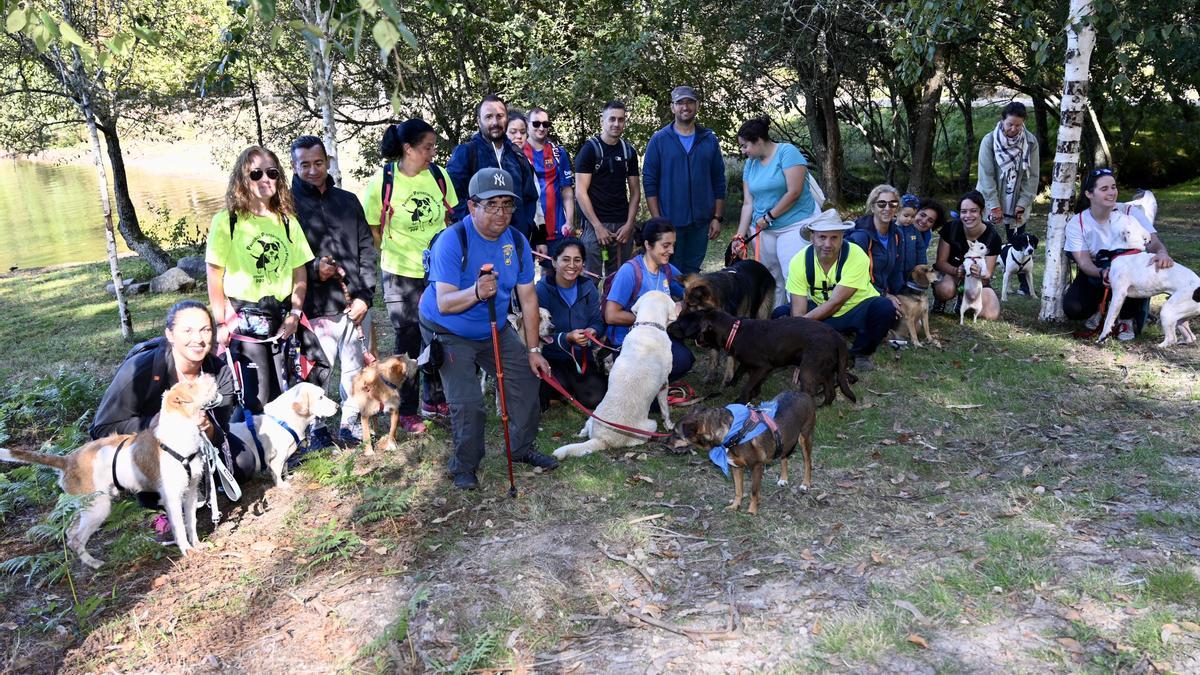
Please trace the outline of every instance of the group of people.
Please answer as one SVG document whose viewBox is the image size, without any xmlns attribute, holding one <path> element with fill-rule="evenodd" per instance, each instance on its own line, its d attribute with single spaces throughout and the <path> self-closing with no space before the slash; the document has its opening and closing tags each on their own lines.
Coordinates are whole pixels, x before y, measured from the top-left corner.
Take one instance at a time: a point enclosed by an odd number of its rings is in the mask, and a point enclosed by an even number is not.
<svg viewBox="0 0 1200 675">
<path fill-rule="evenodd" d="M 225 398 L 211 420 L 224 429 L 236 405 L 255 413 L 303 373 L 287 345 L 298 330 L 309 338 L 308 352 L 340 367 L 341 413 L 338 440 L 351 445 L 361 440 L 361 420 L 349 394 L 353 377 L 371 356 L 371 309 L 379 284 L 395 338 L 393 352 L 431 360 L 436 372 L 400 384 L 400 424 L 407 433 L 422 433 L 429 417 L 449 417 L 454 447 L 448 470 L 456 487 L 474 490 L 484 450 L 485 408 L 476 370 L 503 371 L 513 458 L 548 471 L 558 462 L 537 449 L 539 378 L 556 366 L 580 368 L 595 357 L 592 346 L 618 350 L 635 318 L 631 308 L 645 292 L 662 291 L 682 300 L 681 276 L 699 271 L 711 242 L 724 228 L 725 165 L 715 133 L 697 124 L 698 94 L 684 85 L 671 91 L 672 121 L 654 133 L 643 155 L 622 136 L 629 117 L 622 101 L 609 101 L 600 113 L 600 132 L 572 154 L 551 140 L 552 119 L 543 107 L 518 116 L 496 95 L 485 96 L 476 107 L 478 133 L 454 149 L 445 170 L 434 163 L 438 132 L 419 117 L 388 127 L 379 145 L 384 164 L 358 197 L 337 186 L 328 172 L 329 159 L 319 138 L 303 135 L 291 144 L 292 181 L 287 182 L 277 155 L 257 145 L 242 151 L 231 172 L 224 210 L 214 215 L 207 240 L 208 305 L 185 300 L 170 311 L 164 337 L 135 349 L 121 366 L 96 415 L 92 436 L 147 427 L 158 410 L 161 393 L 174 382 L 208 372 L 217 375 Z M 942 276 L 932 290 L 938 303 L 954 300 L 968 274 L 985 285 L 983 318 L 999 317 L 999 299 L 989 287 L 1003 239 L 1025 228 L 1038 182 L 1037 138 L 1024 129 L 1025 107 L 1013 102 L 981 144 L 979 184 L 959 200 L 954 218 L 936 201 L 880 184 L 869 193 L 866 214 L 849 224 L 828 215 L 804 155 L 792 144 L 772 140 L 768 118 L 750 119 L 739 128 L 736 141 L 745 158 L 742 207 L 731 245 L 734 254 L 760 259 L 777 281 L 776 315 L 806 316 L 852 334 L 856 369 L 870 369 L 870 357 L 896 323 L 901 293 L 925 291 L 910 284 L 912 268 L 926 263 L 934 231 L 940 234 L 933 265 Z M 1114 219 L 1130 217 L 1114 210 L 1117 186 L 1110 170 L 1090 173 L 1082 188 L 1089 205 L 1067 237 L 1080 271 L 1065 300 L 1067 315 L 1082 319 L 1096 312 L 1103 286 L 1103 261 Z M 672 343 L 672 382 L 689 372 L 694 357 L 683 343 Z M 541 307 L 549 311 L 554 328 L 543 344 L 539 335 Z M 492 345 L 489 306 L 501 309 L 497 346 Z M 980 240 L 988 250 L 983 261 L 966 259 L 969 244 Z M 521 311 L 517 331 L 502 320 L 511 305 Z M 1156 237 L 1150 248 L 1164 267 L 1171 261 Z M 232 438 L 224 444 L 236 469 L 239 449 Z M 652 218 L 639 225 L 638 215 L 643 195 Z M 534 256 L 548 261 L 538 282 Z M 1134 300 L 1121 313 L 1135 318 Z M 214 356 L 232 345 L 231 358 Z"/>
</svg>

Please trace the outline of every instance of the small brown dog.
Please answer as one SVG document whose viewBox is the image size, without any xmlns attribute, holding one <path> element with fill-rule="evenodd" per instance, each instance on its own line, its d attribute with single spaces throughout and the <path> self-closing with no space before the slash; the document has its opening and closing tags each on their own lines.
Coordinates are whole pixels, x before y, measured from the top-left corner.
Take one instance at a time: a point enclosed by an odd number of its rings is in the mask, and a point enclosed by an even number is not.
<svg viewBox="0 0 1200 675">
<path fill-rule="evenodd" d="M 940 343 L 930 335 L 929 324 L 929 315 L 930 303 L 926 291 L 938 279 L 938 274 L 930 265 L 918 265 L 912 270 L 911 277 L 912 282 L 922 290 L 916 293 L 901 293 L 896 296 L 900 300 L 903 324 L 907 331 L 909 341 L 916 347 L 923 347 L 918 338 L 918 329 L 923 326 L 926 342 L 940 348 Z M 894 336 L 900 336 L 899 331 L 893 331 Z"/>
<path fill-rule="evenodd" d="M 390 427 L 383 450 L 393 450 L 396 445 L 396 434 L 399 423 L 400 386 L 417 373 L 417 366 L 414 360 L 405 355 L 395 355 L 365 367 L 353 378 L 351 398 L 359 408 L 363 427 L 363 438 L 368 453 L 373 451 L 371 428 L 371 421 L 375 415 L 384 412 L 391 412 Z"/>
<path fill-rule="evenodd" d="M 739 510 L 744 494 L 744 470 L 751 470 L 750 515 L 757 515 L 761 483 L 765 466 L 776 459 L 781 462 L 780 486 L 788 485 L 788 459 L 799 443 L 802 449 L 804 460 L 804 479 L 800 489 L 807 492 L 811 484 L 812 433 L 814 428 L 816 406 L 813 398 L 804 392 L 785 391 L 761 408 L 775 407 L 773 421 L 778 431 L 770 429 L 770 425 L 748 441 L 737 442 L 742 438 L 766 423 L 757 420 L 752 416 L 738 429 L 730 429 L 736 418 L 731 408 L 698 408 L 688 413 L 678 424 L 675 431 L 675 438 L 701 448 L 722 449 L 733 474 L 735 496 L 727 510 Z"/>
</svg>

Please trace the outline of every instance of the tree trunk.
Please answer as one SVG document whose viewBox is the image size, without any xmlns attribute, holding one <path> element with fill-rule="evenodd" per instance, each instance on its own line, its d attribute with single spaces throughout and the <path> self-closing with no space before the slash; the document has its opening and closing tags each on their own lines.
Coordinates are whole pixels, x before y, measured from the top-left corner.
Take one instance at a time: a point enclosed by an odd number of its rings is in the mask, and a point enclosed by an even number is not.
<svg viewBox="0 0 1200 675">
<path fill-rule="evenodd" d="M 929 192 L 938 108 L 941 98 L 946 76 L 944 50 L 939 46 L 935 51 L 933 62 L 933 71 L 922 87 L 920 103 L 916 110 L 917 117 L 914 124 L 909 125 L 912 131 L 911 169 L 909 175 L 907 193 L 922 195 Z"/>
<path fill-rule="evenodd" d="M 1039 144 L 1039 162 L 1044 162 L 1051 158 L 1051 151 L 1049 145 L 1049 106 L 1044 96 L 1039 92 L 1032 95 L 1036 130 L 1035 131 Z"/>
<path fill-rule="evenodd" d="M 96 120 L 89 93 L 86 86 L 80 86 L 79 106 L 84 115 L 91 143 L 93 163 L 96 169 L 102 210 L 104 215 L 107 256 L 116 299 L 122 336 L 125 341 L 133 341 L 133 331 L 131 317 L 124 292 L 122 276 L 119 268 L 111 204 Z M 77 48 L 72 47 L 72 52 L 77 75 L 83 82 L 82 69 L 82 61 Z"/>
<path fill-rule="evenodd" d="M 329 3 L 323 10 L 321 3 L 311 0 L 295 0 L 294 5 L 306 21 L 321 28 L 321 32 L 315 44 L 305 39 L 304 46 L 311 66 L 310 77 L 316 97 L 317 107 L 321 110 L 324 139 L 323 143 L 328 156 L 328 171 L 337 184 L 341 185 L 341 178 L 337 147 L 337 129 L 334 115 L 333 60 L 330 40 L 328 38 L 333 5 Z"/>
<path fill-rule="evenodd" d="M 805 93 L 805 117 L 814 146 L 818 165 L 811 168 L 819 172 L 820 182 L 828 202 L 836 206 L 841 206 L 843 201 L 842 176 L 842 144 L 836 112 L 836 104 L 833 96 L 819 87 L 815 87 Z"/>
<path fill-rule="evenodd" d="M 116 131 L 115 122 L 101 120 L 107 152 L 113 175 L 113 188 L 119 219 L 118 228 L 127 246 L 149 264 L 156 274 L 161 274 L 175 265 L 174 260 L 156 243 L 145 235 L 140 227 L 134 203 L 129 190 L 129 184 L 119 137 Z"/>
<path fill-rule="evenodd" d="M 1039 317 L 1043 321 L 1059 321 L 1063 319 L 1062 296 L 1067 284 L 1069 273 L 1066 254 L 1063 250 L 1068 217 L 1072 210 L 1079 156 L 1081 132 L 1085 121 L 1089 81 L 1089 64 L 1096 37 L 1094 28 L 1082 22 L 1093 13 L 1092 0 L 1071 0 L 1067 26 L 1067 44 L 1061 112 L 1051 190 L 1051 205 L 1048 226 L 1045 269 L 1043 276 L 1043 292 Z"/>
</svg>

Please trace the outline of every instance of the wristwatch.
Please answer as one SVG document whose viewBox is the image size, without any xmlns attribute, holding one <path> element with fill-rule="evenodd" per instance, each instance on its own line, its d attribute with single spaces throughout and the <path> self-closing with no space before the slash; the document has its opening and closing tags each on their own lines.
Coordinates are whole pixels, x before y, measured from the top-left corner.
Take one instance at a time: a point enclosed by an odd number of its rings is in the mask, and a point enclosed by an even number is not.
<svg viewBox="0 0 1200 675">
<path fill-rule="evenodd" d="M 719 223 L 723 223 L 724 219 L 723 215 L 718 214 L 712 216 L 712 220 L 716 220 Z"/>
<path fill-rule="evenodd" d="M 540 354 L 542 353 L 542 349 L 543 348 L 539 347 L 528 348 L 528 353 L 535 354 Z"/>
</svg>

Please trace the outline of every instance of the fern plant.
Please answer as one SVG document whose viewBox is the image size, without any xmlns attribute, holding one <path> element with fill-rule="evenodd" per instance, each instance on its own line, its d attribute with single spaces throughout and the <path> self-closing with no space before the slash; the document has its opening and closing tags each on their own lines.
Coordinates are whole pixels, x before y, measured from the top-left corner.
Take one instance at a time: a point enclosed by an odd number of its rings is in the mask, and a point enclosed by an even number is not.
<svg viewBox="0 0 1200 675">
<path fill-rule="evenodd" d="M 369 486 L 362 491 L 362 501 L 355 508 L 351 517 L 358 523 L 369 524 L 401 516 L 409 510 L 416 491 L 416 486 L 401 490 L 394 486 Z"/>
<path fill-rule="evenodd" d="M 307 568 L 312 569 L 334 560 L 348 560 L 363 547 L 363 542 L 354 532 L 340 528 L 338 519 L 333 519 L 302 539 L 302 555 L 308 559 Z"/>
</svg>

